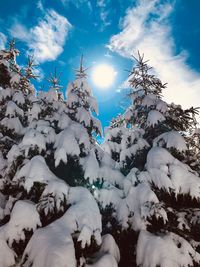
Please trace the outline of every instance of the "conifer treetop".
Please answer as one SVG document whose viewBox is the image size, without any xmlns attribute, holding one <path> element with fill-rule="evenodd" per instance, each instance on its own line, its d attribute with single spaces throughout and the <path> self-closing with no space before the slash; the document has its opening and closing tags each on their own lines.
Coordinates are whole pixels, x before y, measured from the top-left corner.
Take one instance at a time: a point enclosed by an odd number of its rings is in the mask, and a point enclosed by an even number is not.
<svg viewBox="0 0 200 267">
<path fill-rule="evenodd" d="M 75 69 L 76 75 L 76 77 L 77 79 L 82 78 L 87 78 L 87 76 L 86 72 L 88 69 L 89 68 L 84 68 L 83 65 L 83 55 L 81 55 L 80 62 L 80 64 L 79 69 Z"/>
<path fill-rule="evenodd" d="M 60 89 L 63 87 L 60 85 L 60 81 L 61 73 L 58 74 L 57 72 L 57 68 L 55 68 L 54 73 L 55 74 L 51 73 L 50 74 L 49 78 L 47 78 L 47 80 L 57 92 L 61 90 Z"/>
<path fill-rule="evenodd" d="M 136 63 L 136 64 L 133 68 L 129 74 L 129 82 L 131 86 L 131 87 L 135 88 L 137 93 L 143 91 L 145 95 L 152 93 L 161 96 L 162 89 L 166 89 L 166 83 L 164 84 L 157 78 L 152 74 L 148 72 L 153 68 L 148 66 L 147 61 L 148 63 L 148 60 L 144 60 L 144 54 L 141 55 L 138 50 L 138 59 L 134 56 L 132 56 Z"/>
</svg>

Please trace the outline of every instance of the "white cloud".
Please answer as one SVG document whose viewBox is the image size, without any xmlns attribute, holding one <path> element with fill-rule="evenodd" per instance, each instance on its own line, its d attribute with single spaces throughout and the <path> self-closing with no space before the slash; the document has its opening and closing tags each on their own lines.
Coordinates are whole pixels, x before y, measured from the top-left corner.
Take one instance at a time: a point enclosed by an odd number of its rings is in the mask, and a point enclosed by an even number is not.
<svg viewBox="0 0 200 267">
<path fill-rule="evenodd" d="M 100 18 L 103 24 L 102 26 L 101 24 L 101 29 L 99 30 L 103 31 L 105 28 L 106 27 L 110 25 L 111 23 L 108 19 L 108 18 L 110 11 L 108 8 L 108 6 L 107 6 L 109 1 L 105 0 L 97 0 L 97 6 L 99 7 L 100 11 Z"/>
<path fill-rule="evenodd" d="M 163 83 L 168 82 L 168 87 L 163 93 L 166 100 L 171 102 L 175 102 L 184 106 L 185 107 L 192 106 L 199 106 L 200 90 L 200 74 L 186 64 L 187 54 L 184 50 L 180 54 L 176 55 L 174 51 L 175 46 L 175 42 L 172 37 L 170 24 L 168 18 L 173 9 L 174 5 L 172 1 L 165 1 L 165 4 L 160 4 L 160 1 L 156 0 L 149 1 L 147 0 L 141 0 L 137 2 L 137 6 L 127 11 L 126 15 L 122 21 L 121 24 L 122 29 L 120 33 L 111 37 L 110 42 L 108 46 L 111 50 L 116 52 L 123 56 L 128 57 L 132 55 L 136 55 L 137 50 L 145 54 L 145 58 L 150 60 L 149 64 L 154 67 L 156 74 L 159 76 Z"/>
<path fill-rule="evenodd" d="M 48 10 L 43 19 L 40 20 L 37 25 L 28 30 L 26 27 L 19 23 L 14 24 L 11 28 L 10 32 L 13 37 L 21 40 L 27 43 L 28 49 L 29 47 L 29 52 L 33 53 L 34 57 L 38 62 L 42 62 L 54 60 L 62 53 L 65 42 L 68 32 L 71 27 L 71 25 L 67 19 L 59 14 L 53 10 Z"/>
<path fill-rule="evenodd" d="M 5 47 L 7 40 L 6 36 L 2 33 L 0 31 L 0 49 L 5 49 Z"/>
<path fill-rule="evenodd" d="M 92 5 L 90 1 L 91 0 L 61 0 L 61 1 L 64 6 L 68 6 L 69 4 L 73 4 L 77 9 L 81 8 L 83 6 L 87 8 L 87 12 L 89 10 L 91 13 L 92 11 Z"/>
</svg>

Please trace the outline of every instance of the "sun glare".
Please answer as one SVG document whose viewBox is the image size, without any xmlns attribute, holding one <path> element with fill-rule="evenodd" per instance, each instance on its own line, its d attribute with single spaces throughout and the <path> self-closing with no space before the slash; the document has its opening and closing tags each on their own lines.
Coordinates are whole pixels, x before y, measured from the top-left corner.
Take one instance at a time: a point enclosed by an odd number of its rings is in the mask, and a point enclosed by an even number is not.
<svg viewBox="0 0 200 267">
<path fill-rule="evenodd" d="M 92 76 L 93 81 L 95 84 L 97 86 L 101 88 L 107 88 L 113 84 L 116 74 L 117 74 L 113 67 L 109 65 L 105 64 L 101 64 L 97 66 L 96 66 L 93 71 Z"/>
</svg>

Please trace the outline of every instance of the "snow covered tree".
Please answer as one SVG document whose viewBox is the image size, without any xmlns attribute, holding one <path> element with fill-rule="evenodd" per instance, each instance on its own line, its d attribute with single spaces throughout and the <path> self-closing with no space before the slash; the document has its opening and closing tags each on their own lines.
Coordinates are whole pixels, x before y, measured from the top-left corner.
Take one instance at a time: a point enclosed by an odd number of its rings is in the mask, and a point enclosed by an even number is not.
<svg viewBox="0 0 200 267">
<path fill-rule="evenodd" d="M 0 123 L 2 131 L 1 142 L 2 149 L 0 171 L 1 176 L 0 183 L 0 263 L 1 267 L 22 266 L 42 267 L 111 266 L 116 267 L 119 260 L 119 250 L 112 236 L 108 234 L 102 236 L 102 225 L 101 216 L 97 201 L 92 194 L 95 189 L 91 187 L 95 180 L 107 176 L 114 184 L 115 180 L 110 178 L 110 174 L 122 183 L 122 175 L 109 162 L 101 149 L 95 142 L 93 136 L 92 124 L 86 125 L 83 120 L 73 119 L 70 115 L 68 104 L 59 96 L 58 83 L 52 75 L 50 91 L 42 92 L 37 95 L 30 90 L 22 90 L 18 82 L 13 85 L 8 81 L 0 91 L 3 112 Z M 75 181 L 69 179 L 71 172 L 65 172 L 64 176 L 58 177 L 56 168 L 63 162 L 65 166 L 71 159 L 76 161 L 81 170 L 81 179 L 86 179 L 80 187 L 80 174 L 74 175 Z M 33 78 L 31 72 L 27 69 L 28 86 L 29 78 Z M 74 187 L 64 181 L 73 181 Z M 11 72 L 9 61 L 7 71 Z M 91 122 L 95 120 L 91 114 Z M 92 183 L 90 188 L 88 185 L 88 181 Z M 75 174 L 77 168 L 72 168 Z M 9 72 L 7 77 L 11 77 Z"/>
<path fill-rule="evenodd" d="M 14 39 L 10 41 L 9 45 L 9 49 L 3 50 L 0 51 L 0 86 L 5 87 L 9 87 L 15 83 L 16 80 L 18 82 L 20 78 L 20 69 L 16 62 L 16 58 L 19 54 L 19 49 L 18 51 L 15 47 L 15 41 Z"/>
<path fill-rule="evenodd" d="M 135 243 L 135 249 L 136 263 L 134 264 L 134 253 L 130 253 L 123 264 L 129 266 L 199 266 L 200 262 L 200 248 L 199 221 L 198 221 L 200 194 L 200 179 L 197 173 L 190 166 L 196 166 L 195 159 L 195 155 L 192 159 L 193 163 L 189 166 L 185 164 L 186 160 L 185 154 L 188 148 L 187 138 L 183 139 L 191 129 L 195 127 L 195 114 L 197 114 L 197 109 L 191 108 L 184 111 L 180 105 L 168 104 L 162 99 L 161 92 L 167 86 L 152 74 L 151 69 L 139 53 L 139 58 L 130 74 L 129 81 L 132 88 L 130 95 L 132 100 L 132 104 L 123 115 L 121 115 L 118 123 L 109 129 L 105 140 L 104 149 L 112 155 L 117 153 L 119 154 L 118 161 L 124 165 L 124 148 L 126 157 L 125 162 L 129 160 L 131 153 L 137 157 L 138 153 L 135 154 L 136 148 L 143 151 L 143 147 L 136 146 L 137 142 L 134 146 L 130 145 L 130 137 L 122 147 L 122 140 L 126 140 L 126 132 L 130 132 L 134 139 L 138 141 L 136 137 L 138 131 L 142 132 L 142 136 L 146 141 L 146 157 L 144 154 L 138 169 L 133 166 L 130 170 L 131 164 L 127 165 L 128 173 L 124 180 L 124 194 L 114 194 L 116 212 L 118 221 L 122 223 L 123 227 L 133 229 L 138 235 L 138 239 L 133 235 L 129 242 Z M 194 143 L 191 146 L 194 153 L 197 153 L 198 141 L 194 139 Z M 128 216 L 120 217 L 121 214 Z M 120 251 L 122 251 L 120 244 L 119 245 Z"/>
</svg>

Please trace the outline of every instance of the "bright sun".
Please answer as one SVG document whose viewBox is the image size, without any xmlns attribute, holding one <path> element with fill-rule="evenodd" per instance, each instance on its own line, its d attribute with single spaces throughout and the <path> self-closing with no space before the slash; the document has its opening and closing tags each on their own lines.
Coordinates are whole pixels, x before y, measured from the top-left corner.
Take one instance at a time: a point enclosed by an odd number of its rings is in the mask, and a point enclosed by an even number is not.
<svg viewBox="0 0 200 267">
<path fill-rule="evenodd" d="M 110 86 L 114 81 L 114 79 L 117 73 L 116 72 L 113 68 L 112 66 L 105 64 L 101 64 L 94 68 L 92 75 L 93 82 L 94 82 L 96 86 L 103 88 L 106 88 Z"/>
</svg>

